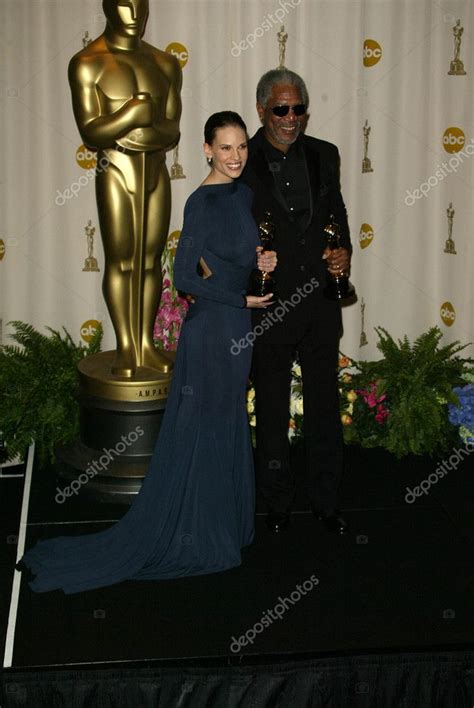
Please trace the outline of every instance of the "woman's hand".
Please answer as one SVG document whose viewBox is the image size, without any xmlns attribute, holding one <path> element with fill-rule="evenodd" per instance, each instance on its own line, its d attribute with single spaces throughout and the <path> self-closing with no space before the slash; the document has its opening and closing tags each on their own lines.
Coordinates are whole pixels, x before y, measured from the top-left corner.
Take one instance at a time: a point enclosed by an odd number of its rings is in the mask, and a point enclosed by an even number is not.
<svg viewBox="0 0 474 708">
<path fill-rule="evenodd" d="M 264 296 L 257 296 L 247 295 L 246 298 L 247 303 L 246 307 L 255 309 L 258 308 L 266 308 L 268 305 L 273 304 L 272 297 L 273 299 L 273 293 L 270 293 Z"/>
<path fill-rule="evenodd" d="M 275 251 L 264 251 L 262 246 L 256 246 L 257 254 L 257 266 L 259 270 L 267 272 L 271 272 L 275 270 L 277 263 L 277 255 Z"/>
</svg>

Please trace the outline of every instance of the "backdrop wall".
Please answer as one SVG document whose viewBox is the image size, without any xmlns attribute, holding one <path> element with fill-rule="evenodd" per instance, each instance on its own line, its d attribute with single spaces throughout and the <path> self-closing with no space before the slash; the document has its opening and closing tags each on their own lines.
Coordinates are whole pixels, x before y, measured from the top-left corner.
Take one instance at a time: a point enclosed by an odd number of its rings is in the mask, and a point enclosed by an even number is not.
<svg viewBox="0 0 474 708">
<path fill-rule="evenodd" d="M 472 184 L 474 159 L 472 78 L 474 69 L 473 3 L 469 1 L 415 0 L 172 0 L 150 0 L 150 16 L 144 39 L 177 55 L 183 66 L 183 108 L 179 154 L 168 153 L 168 167 L 178 160 L 187 178 L 172 180 L 173 200 L 170 235 L 181 228 L 184 202 L 208 172 L 201 148 L 203 124 L 211 112 L 232 108 L 242 114 L 252 135 L 259 126 L 255 109 L 255 87 L 261 74 L 279 64 L 277 33 L 283 23 L 288 34 L 285 64 L 305 77 L 311 99 L 307 133 L 338 144 L 341 155 L 342 183 L 354 246 L 352 278 L 360 300 L 344 311 L 345 334 L 340 348 L 354 358 L 377 358 L 373 326 L 384 325 L 393 335 L 414 337 L 435 323 L 443 329 L 447 340 L 474 341 L 472 270 L 474 261 Z M 66 326 L 75 339 L 88 338 L 97 320 L 104 322 L 106 347 L 114 347 L 114 335 L 101 292 L 103 257 L 95 200 L 92 154 L 84 152 L 72 112 L 66 69 L 71 56 L 102 32 L 105 24 L 100 0 L 3 0 L 0 7 L 2 158 L 0 162 L 0 316 L 5 344 L 10 320 L 22 319 L 40 328 Z M 83 270 L 92 243 L 99 271 Z M 463 63 L 465 74 L 451 73 L 455 55 Z"/>
</svg>

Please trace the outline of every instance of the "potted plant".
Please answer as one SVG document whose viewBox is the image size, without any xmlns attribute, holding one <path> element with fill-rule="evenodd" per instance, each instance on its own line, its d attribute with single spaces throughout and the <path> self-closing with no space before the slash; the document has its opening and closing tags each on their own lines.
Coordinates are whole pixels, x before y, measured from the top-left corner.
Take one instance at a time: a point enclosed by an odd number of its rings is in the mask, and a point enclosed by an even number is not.
<svg viewBox="0 0 474 708">
<path fill-rule="evenodd" d="M 47 327 L 49 335 L 43 334 L 27 323 L 15 321 L 10 323 L 15 331 L 11 336 L 15 343 L 0 347 L 0 425 L 8 459 L 23 455 L 32 441 L 36 441 L 36 451 L 41 462 L 54 459 L 55 446 L 77 439 L 79 432 L 79 408 L 75 397 L 77 382 L 77 363 L 87 355 L 101 350 L 102 329 L 98 328 L 88 347 L 74 342 L 70 334 L 63 327 L 63 333 Z"/>
</svg>

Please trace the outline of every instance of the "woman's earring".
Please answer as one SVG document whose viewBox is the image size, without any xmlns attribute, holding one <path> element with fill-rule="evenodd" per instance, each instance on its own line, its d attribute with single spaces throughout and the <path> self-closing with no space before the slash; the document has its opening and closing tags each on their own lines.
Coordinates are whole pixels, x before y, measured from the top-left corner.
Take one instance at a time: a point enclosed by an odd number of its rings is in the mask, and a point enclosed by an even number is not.
<svg viewBox="0 0 474 708">
<path fill-rule="evenodd" d="M 212 157 L 207 157 L 207 161 L 208 165 L 212 165 Z"/>
</svg>

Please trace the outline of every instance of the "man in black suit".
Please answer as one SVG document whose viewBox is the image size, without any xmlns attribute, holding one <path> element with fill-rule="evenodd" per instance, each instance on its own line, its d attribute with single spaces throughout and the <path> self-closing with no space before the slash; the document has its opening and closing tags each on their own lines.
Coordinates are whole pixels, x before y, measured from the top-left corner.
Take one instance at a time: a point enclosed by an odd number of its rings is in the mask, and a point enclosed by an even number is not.
<svg viewBox="0 0 474 708">
<path fill-rule="evenodd" d="M 266 310 L 253 311 L 254 348 L 253 359 L 253 379 L 256 391 L 257 443 L 257 479 L 267 506 L 267 527 L 276 534 L 288 526 L 295 487 L 294 476 L 290 468 L 288 434 L 291 367 L 296 353 L 301 364 L 304 396 L 304 433 L 308 487 L 313 513 L 333 532 L 346 534 L 348 527 L 337 509 L 337 491 L 342 471 L 342 433 L 339 409 L 337 374 L 339 343 L 342 327 L 340 303 L 326 299 L 323 293 L 328 271 L 335 274 L 349 271 L 351 248 L 346 210 L 340 191 L 338 151 L 336 145 L 304 135 L 307 120 L 308 94 L 303 79 L 285 68 L 268 71 L 260 80 L 257 89 L 257 111 L 263 126 L 249 142 L 249 158 L 241 179 L 251 187 L 254 193 L 253 213 L 258 225 L 264 218 L 265 212 L 269 212 L 276 227 L 273 247 L 278 252 L 278 264 L 274 274 L 278 292 L 278 301 Z M 340 225 L 341 247 L 332 252 L 327 247 L 323 229 L 332 219 Z"/>
</svg>

